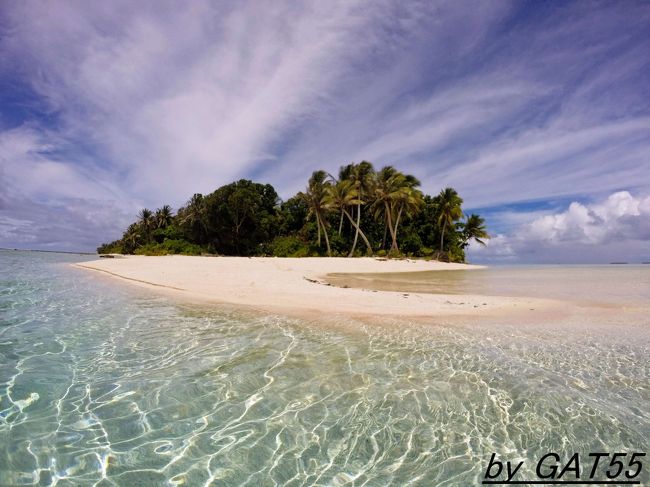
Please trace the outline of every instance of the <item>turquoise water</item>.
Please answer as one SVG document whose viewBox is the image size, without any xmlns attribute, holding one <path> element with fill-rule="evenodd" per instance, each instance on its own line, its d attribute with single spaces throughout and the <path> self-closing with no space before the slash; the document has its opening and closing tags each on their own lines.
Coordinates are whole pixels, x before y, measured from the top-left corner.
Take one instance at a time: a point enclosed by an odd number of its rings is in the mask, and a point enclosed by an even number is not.
<svg viewBox="0 0 650 487">
<path fill-rule="evenodd" d="M 647 451 L 650 434 L 650 324 L 648 319 L 545 324 L 411 323 L 398 319 L 373 323 L 334 319 L 324 323 L 270 316 L 228 308 L 196 309 L 67 265 L 85 257 L 0 251 L 0 485 L 245 485 L 256 486 L 291 485 L 479 485 L 492 452 L 511 461 L 526 461 L 516 476 L 533 479 L 537 458 L 556 450 L 566 462 L 573 453 Z M 649 484 L 649 466 L 644 464 L 643 483 Z"/>
</svg>

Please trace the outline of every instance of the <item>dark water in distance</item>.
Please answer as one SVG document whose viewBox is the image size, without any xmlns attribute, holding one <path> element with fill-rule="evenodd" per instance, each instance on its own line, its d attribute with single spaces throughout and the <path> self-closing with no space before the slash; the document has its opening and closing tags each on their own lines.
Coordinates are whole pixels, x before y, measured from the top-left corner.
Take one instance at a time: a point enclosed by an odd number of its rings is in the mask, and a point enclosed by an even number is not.
<svg viewBox="0 0 650 487">
<path fill-rule="evenodd" d="M 550 326 L 451 324 L 441 321 L 425 325 L 397 319 L 365 324 L 348 320 L 339 327 L 221 307 L 195 309 L 66 265 L 87 257 L 0 251 L 0 485 L 253 485 L 389 485 L 456 486 L 479 485 L 491 452 L 512 461 L 526 461 L 517 477 L 533 479 L 536 459 L 552 450 L 566 459 L 575 452 L 647 451 L 650 434 L 650 323 L 560 323 Z M 649 483 L 646 464 L 643 483 Z"/>
</svg>

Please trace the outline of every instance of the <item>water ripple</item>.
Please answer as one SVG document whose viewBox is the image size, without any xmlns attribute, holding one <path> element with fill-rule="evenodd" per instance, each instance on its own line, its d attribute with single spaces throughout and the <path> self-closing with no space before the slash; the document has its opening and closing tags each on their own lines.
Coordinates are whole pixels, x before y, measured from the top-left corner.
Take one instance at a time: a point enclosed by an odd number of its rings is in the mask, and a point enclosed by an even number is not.
<svg viewBox="0 0 650 487">
<path fill-rule="evenodd" d="M 650 436 L 650 339 L 647 327 L 618 328 L 564 327 L 563 332 L 543 327 L 423 325 L 393 319 L 377 326 L 352 322 L 353 332 L 337 327 L 227 309 L 196 310 L 97 280 L 47 261 L 13 263 L 12 279 L 2 280 L 0 351 L 0 485 L 247 485 L 251 486 L 362 485 L 477 485 L 491 452 L 527 463 L 520 475 L 534 476 L 534 460 L 551 450 L 567 457 L 575 451 L 643 451 Z"/>
</svg>

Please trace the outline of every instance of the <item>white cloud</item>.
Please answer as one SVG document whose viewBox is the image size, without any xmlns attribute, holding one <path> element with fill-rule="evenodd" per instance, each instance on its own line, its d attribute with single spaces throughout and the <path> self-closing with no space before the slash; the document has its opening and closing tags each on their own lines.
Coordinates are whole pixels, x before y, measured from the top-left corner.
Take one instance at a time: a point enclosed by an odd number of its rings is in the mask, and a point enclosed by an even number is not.
<svg viewBox="0 0 650 487">
<path fill-rule="evenodd" d="M 62 144 L 56 136 L 25 127 L 21 127 L 0 133 L 0 241 L 2 245 L 59 250 L 92 250 L 102 241 L 114 239 L 135 215 L 136 207 L 130 203 L 131 199 L 107 177 L 98 178 L 102 171 L 92 172 L 68 161 L 58 159 L 53 151 Z"/>
<path fill-rule="evenodd" d="M 212 2 L 200 1 L 180 6 L 176 4 L 147 4 L 135 9 L 127 4 L 110 13 L 102 6 L 72 2 L 63 6 L 28 2 L 15 7 L 14 13 L 21 26 L 16 35 L 15 48 L 36 58 L 36 68 L 48 70 L 46 76 L 34 76 L 36 89 L 64 119 L 66 137 L 90 141 L 111 164 L 124 171 L 130 192 L 144 195 L 147 202 L 169 200 L 179 204 L 196 191 L 207 192 L 275 160 L 272 146 L 285 134 L 327 107 L 331 88 L 374 51 L 391 47 L 382 33 L 393 9 L 389 2 L 344 1 L 340 2 L 273 2 L 262 8 L 255 2 L 239 2 L 236 8 L 220 8 Z"/>
<path fill-rule="evenodd" d="M 647 11 L 640 7 L 565 5 L 561 14 L 516 21 L 517 3 L 472 1 L 408 2 L 385 0 L 243 2 L 171 1 L 57 2 L 27 0 L 3 5 L 3 36 L 0 42 L 0 69 L 34 95 L 34 120 L 1 132 L 0 201 L 6 231 L 18 217 L 6 202 L 23 198 L 38 216 L 87 201 L 88 213 L 108 207 L 102 239 L 120 235 L 114 230 L 141 206 L 180 205 L 194 192 L 207 192 L 242 176 L 273 183 L 284 198 L 303 188 L 310 172 L 319 167 L 333 172 L 342 164 L 367 158 L 378 165 L 393 164 L 418 176 L 429 194 L 449 184 L 457 188 L 470 208 L 566 196 L 586 198 L 623 189 L 644 192 L 650 189 L 650 111 L 645 66 Z"/>
<path fill-rule="evenodd" d="M 540 262 L 602 262 L 615 260 L 630 261 L 650 260 L 650 196 L 634 196 L 625 190 L 612 194 L 603 201 L 591 204 L 572 202 L 565 211 L 537 217 L 505 234 L 501 234 L 490 240 L 486 247 L 472 246 L 469 253 L 473 259 L 499 261 L 518 260 Z"/>
</svg>

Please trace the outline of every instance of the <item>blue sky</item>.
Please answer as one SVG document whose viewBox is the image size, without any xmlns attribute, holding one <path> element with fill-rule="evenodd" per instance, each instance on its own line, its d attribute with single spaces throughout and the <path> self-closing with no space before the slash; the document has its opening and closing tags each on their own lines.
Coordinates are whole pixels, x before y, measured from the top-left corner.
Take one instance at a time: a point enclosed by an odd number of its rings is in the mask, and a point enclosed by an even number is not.
<svg viewBox="0 0 650 487">
<path fill-rule="evenodd" d="M 242 176 L 273 184 L 284 199 L 302 189 L 310 173 L 318 167 L 334 172 L 341 164 L 367 159 L 379 166 L 390 164 L 419 177 L 427 194 L 449 185 L 461 192 L 466 208 L 485 215 L 494 238 L 487 249 L 470 249 L 471 260 L 489 262 L 608 262 L 612 260 L 650 260 L 650 2 L 571 2 L 481 1 L 415 2 L 346 0 L 341 2 L 84 1 L 44 2 L 3 2 L 0 8 L 0 246 L 91 251 L 101 242 L 116 239 L 141 207 L 180 206 L 195 192 L 208 192 Z"/>
</svg>

